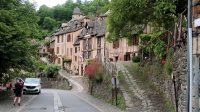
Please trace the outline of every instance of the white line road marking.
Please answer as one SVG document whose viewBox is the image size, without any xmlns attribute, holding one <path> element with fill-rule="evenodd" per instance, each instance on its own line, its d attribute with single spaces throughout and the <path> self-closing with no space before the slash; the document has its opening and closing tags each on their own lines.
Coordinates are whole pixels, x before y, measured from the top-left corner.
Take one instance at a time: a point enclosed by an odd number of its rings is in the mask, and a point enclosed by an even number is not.
<svg viewBox="0 0 200 112">
<path fill-rule="evenodd" d="M 64 109 L 60 98 L 57 92 L 54 91 L 53 93 L 54 97 L 54 112 L 64 112 Z"/>
<path fill-rule="evenodd" d="M 32 100 L 36 98 L 37 95 L 34 96 L 30 99 L 23 105 L 15 112 L 22 112 L 22 108 L 23 110 Z"/>
</svg>

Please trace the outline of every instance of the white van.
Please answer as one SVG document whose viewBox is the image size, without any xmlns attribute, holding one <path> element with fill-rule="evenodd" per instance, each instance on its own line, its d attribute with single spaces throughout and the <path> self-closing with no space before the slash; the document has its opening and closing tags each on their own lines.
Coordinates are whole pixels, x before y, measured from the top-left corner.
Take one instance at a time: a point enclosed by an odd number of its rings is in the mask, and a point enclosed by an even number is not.
<svg viewBox="0 0 200 112">
<path fill-rule="evenodd" d="M 23 93 L 24 94 L 31 93 L 35 93 L 40 94 L 41 92 L 41 79 L 39 78 L 26 78 L 24 82 Z"/>
</svg>

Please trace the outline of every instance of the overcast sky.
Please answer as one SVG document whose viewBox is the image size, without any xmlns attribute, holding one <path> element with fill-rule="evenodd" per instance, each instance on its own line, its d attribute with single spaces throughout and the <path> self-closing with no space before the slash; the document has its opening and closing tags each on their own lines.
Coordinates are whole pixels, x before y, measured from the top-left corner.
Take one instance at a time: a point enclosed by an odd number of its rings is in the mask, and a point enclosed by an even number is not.
<svg viewBox="0 0 200 112">
<path fill-rule="evenodd" d="M 65 3 L 67 0 L 29 0 L 30 2 L 35 3 L 36 3 L 37 7 L 35 8 L 39 9 L 39 7 L 45 4 L 46 6 L 51 7 L 56 6 L 56 5 Z M 77 0 L 72 0 L 75 1 Z"/>
</svg>

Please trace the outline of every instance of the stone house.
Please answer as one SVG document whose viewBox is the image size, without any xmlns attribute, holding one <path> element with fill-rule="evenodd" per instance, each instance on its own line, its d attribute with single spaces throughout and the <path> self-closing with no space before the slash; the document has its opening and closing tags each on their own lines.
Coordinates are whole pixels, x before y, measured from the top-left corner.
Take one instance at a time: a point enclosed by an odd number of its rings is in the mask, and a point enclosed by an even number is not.
<svg viewBox="0 0 200 112">
<path fill-rule="evenodd" d="M 132 42 L 128 42 L 128 40 L 124 38 L 123 38 L 116 40 L 113 42 L 112 43 L 106 42 L 106 50 L 108 54 L 109 60 L 112 61 L 129 61 L 131 60 L 133 56 L 137 56 L 138 54 L 139 48 L 138 44 L 139 46 L 139 36 L 138 38 L 135 34 L 135 37 L 134 35 L 130 41 Z"/>
<path fill-rule="evenodd" d="M 45 37 L 44 41 L 40 47 L 39 45 L 39 53 L 40 57 L 46 57 L 50 54 L 49 49 L 49 44 L 48 43 L 50 39 L 49 37 Z"/>
<path fill-rule="evenodd" d="M 109 11 L 103 15 L 99 16 L 94 19 L 89 19 L 82 14 L 79 8 L 75 8 L 73 12 L 72 18 L 70 21 L 66 23 L 62 23 L 61 26 L 58 31 L 53 34 L 50 37 L 50 46 L 49 48 L 51 52 L 49 56 L 53 63 L 57 64 L 61 66 L 68 71 L 69 71 L 77 75 L 84 75 L 84 70 L 86 63 L 86 61 L 91 59 L 98 58 L 102 60 L 106 59 L 106 58 L 110 60 L 111 61 L 127 61 L 132 59 L 132 55 L 133 56 L 139 55 L 138 54 L 139 47 L 138 49 L 139 37 L 138 39 L 137 35 L 133 35 L 133 37 L 129 44 L 127 39 L 123 38 L 110 43 L 106 40 L 106 36 L 109 32 L 106 32 L 106 20 L 105 20 L 109 13 Z"/>
<path fill-rule="evenodd" d="M 77 67 L 78 67 L 78 73 L 81 75 L 83 75 L 83 71 L 85 67 L 86 63 L 87 60 L 97 58 L 103 59 L 104 57 L 104 51 L 105 45 L 104 47 L 105 37 L 105 21 L 103 17 L 99 17 L 101 18 L 97 18 L 94 20 L 87 21 L 83 29 L 80 34 L 79 34 L 75 44 L 76 46 L 80 46 L 80 50 L 79 54 L 80 54 L 79 58 L 81 59 Z"/>
<path fill-rule="evenodd" d="M 55 45 L 55 36 L 53 35 L 51 35 L 49 41 L 49 45 L 50 43 L 49 48 L 49 58 L 50 62 L 55 63 L 56 58 L 55 51 L 55 47 L 54 49 Z"/>
<path fill-rule="evenodd" d="M 109 43 L 106 39 L 106 33 L 107 35 L 106 28 L 106 18 L 108 14 L 109 13 L 106 13 L 103 15 L 95 18 L 95 20 L 91 20 L 87 22 L 86 22 L 85 26 L 81 32 L 78 36 L 76 45 L 78 46 L 79 44 L 80 48 L 80 53 L 83 60 L 82 59 L 81 64 L 79 61 L 79 68 L 78 66 L 79 73 L 82 73 L 86 64 L 86 60 L 91 59 L 98 58 L 102 60 L 102 61 L 106 58 L 111 61 L 119 61 L 117 60 L 124 61 L 128 61 L 132 59 L 132 56 L 138 55 L 138 51 L 139 49 L 138 47 L 139 39 L 140 38 L 135 35 L 133 37 L 130 44 L 128 44 L 128 40 L 124 38 L 118 40 L 114 42 Z"/>
<path fill-rule="evenodd" d="M 87 19 L 86 17 L 82 15 L 79 8 L 75 8 L 73 12 L 72 18 L 69 22 L 65 23 L 62 23 L 62 24 L 59 30 L 55 33 L 54 34 L 55 42 L 54 49 L 56 57 L 55 62 L 55 64 L 57 64 L 68 70 L 76 71 L 78 69 L 74 66 L 76 66 L 78 62 L 78 59 L 80 48 L 79 46 L 74 46 L 74 44 L 76 41 L 78 37 L 77 36 L 79 35 L 83 28 L 85 23 L 86 23 Z"/>
</svg>

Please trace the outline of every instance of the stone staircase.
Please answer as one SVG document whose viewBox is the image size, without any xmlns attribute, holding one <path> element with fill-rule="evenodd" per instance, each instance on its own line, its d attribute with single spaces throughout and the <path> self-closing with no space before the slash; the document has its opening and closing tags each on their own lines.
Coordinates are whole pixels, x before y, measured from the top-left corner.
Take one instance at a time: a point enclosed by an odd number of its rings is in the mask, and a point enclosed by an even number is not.
<svg viewBox="0 0 200 112">
<path fill-rule="evenodd" d="M 117 61 L 116 66 L 118 72 L 122 72 L 122 74 L 123 74 L 128 85 L 129 90 L 125 90 L 122 86 L 122 91 L 123 91 L 126 102 L 127 108 L 127 112 L 155 112 L 157 111 L 153 110 L 152 104 L 151 102 L 145 93 L 145 91 L 140 88 L 137 84 L 136 81 L 129 72 L 124 66 L 123 62 L 118 62 Z"/>
</svg>

